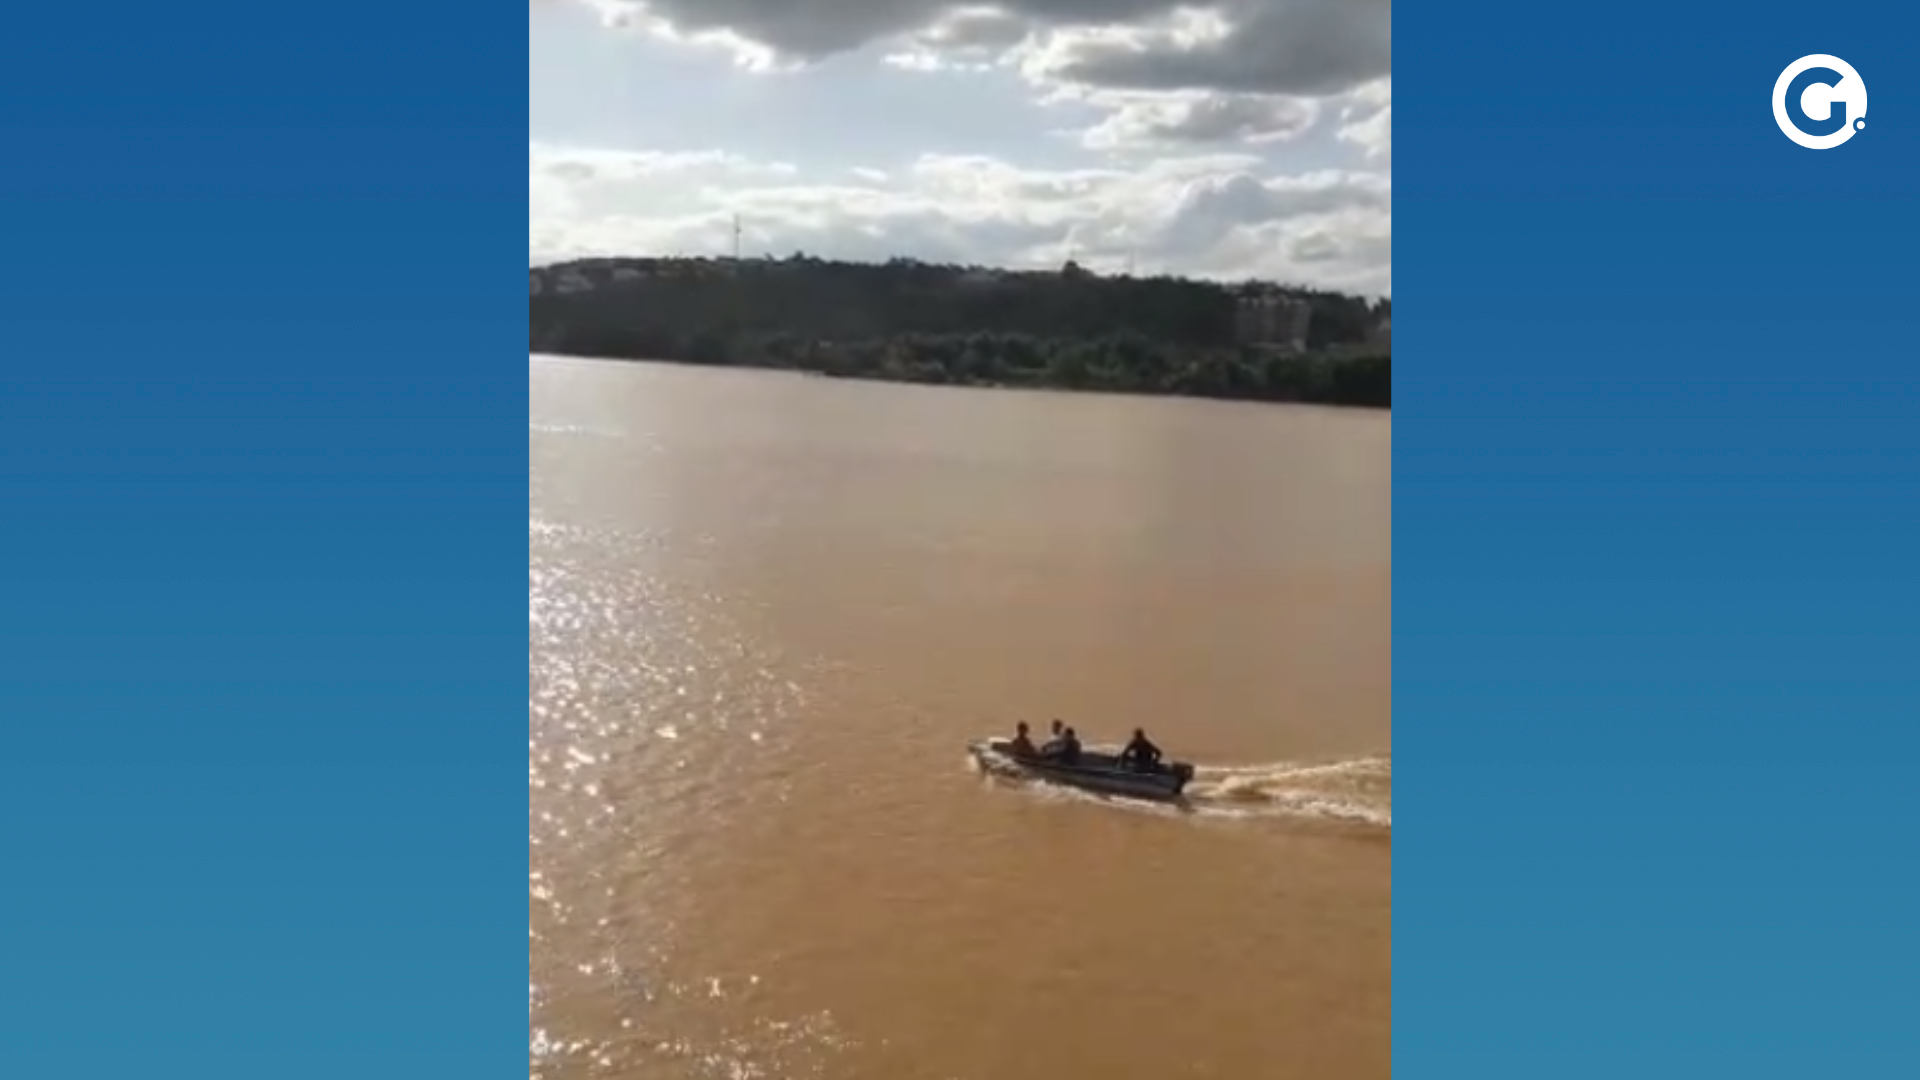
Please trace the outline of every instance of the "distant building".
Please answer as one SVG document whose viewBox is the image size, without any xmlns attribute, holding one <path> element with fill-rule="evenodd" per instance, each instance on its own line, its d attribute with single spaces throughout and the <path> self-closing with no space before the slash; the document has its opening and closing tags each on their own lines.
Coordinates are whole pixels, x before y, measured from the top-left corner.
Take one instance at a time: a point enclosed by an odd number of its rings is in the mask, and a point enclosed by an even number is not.
<svg viewBox="0 0 1920 1080">
<path fill-rule="evenodd" d="M 1305 349 L 1312 313 L 1311 305 L 1306 301 L 1271 292 L 1242 295 L 1237 312 L 1237 336 L 1241 343 L 1283 348 L 1298 351 Z"/>
</svg>

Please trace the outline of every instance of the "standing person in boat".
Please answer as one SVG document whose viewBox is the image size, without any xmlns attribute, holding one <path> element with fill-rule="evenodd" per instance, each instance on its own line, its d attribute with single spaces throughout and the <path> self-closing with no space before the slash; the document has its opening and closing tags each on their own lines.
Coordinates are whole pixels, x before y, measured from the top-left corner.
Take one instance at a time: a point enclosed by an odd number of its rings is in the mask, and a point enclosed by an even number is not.
<svg viewBox="0 0 1920 1080">
<path fill-rule="evenodd" d="M 1007 751 L 1015 757 L 1034 757 L 1037 752 L 1029 737 L 1029 726 L 1025 721 L 1019 721 L 1016 726 L 1016 735 L 1007 745 Z"/>
<path fill-rule="evenodd" d="M 1158 769 L 1162 756 L 1162 751 L 1146 737 L 1143 729 L 1136 728 L 1130 741 L 1122 752 L 1121 762 L 1139 772 L 1153 772 Z"/>
</svg>

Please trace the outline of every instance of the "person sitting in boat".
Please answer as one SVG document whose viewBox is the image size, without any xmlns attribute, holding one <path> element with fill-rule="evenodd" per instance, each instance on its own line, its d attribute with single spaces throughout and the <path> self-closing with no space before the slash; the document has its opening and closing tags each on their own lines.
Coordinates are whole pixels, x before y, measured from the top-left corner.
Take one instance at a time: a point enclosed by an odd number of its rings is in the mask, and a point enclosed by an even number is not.
<svg viewBox="0 0 1920 1080">
<path fill-rule="evenodd" d="M 1163 753 L 1145 735 L 1143 729 L 1136 728 L 1131 739 L 1122 752 L 1121 762 L 1139 772 L 1157 772 Z"/>
<path fill-rule="evenodd" d="M 1017 722 L 1015 737 L 1007 743 L 1006 750 L 1012 755 L 1018 757 L 1029 757 L 1036 756 L 1037 752 L 1029 737 L 1029 726 L 1025 721 Z"/>
<path fill-rule="evenodd" d="M 1058 756 L 1064 743 L 1064 726 L 1061 720 L 1055 718 L 1051 723 L 1051 736 L 1038 752 L 1041 757 L 1050 759 Z"/>
<path fill-rule="evenodd" d="M 1073 727 L 1065 727 L 1058 738 L 1049 742 L 1042 752 L 1044 756 L 1068 765 L 1076 764 L 1080 758 L 1081 744 Z"/>
</svg>

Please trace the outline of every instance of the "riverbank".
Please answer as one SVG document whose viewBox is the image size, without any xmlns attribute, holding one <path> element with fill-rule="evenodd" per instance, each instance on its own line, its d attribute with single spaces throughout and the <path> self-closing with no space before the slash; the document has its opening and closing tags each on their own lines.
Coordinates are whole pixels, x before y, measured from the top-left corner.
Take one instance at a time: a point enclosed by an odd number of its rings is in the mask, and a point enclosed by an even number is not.
<svg viewBox="0 0 1920 1080">
<path fill-rule="evenodd" d="M 561 328 L 533 342 L 532 352 L 592 359 L 652 361 L 793 371 L 821 376 L 928 385 L 1056 390 L 1391 409 L 1391 356 L 1296 354 L 1246 349 L 1201 351 L 1169 349 L 1126 337 L 1091 341 L 1003 340 L 992 335 L 928 336 L 848 342 L 802 341 L 785 334 L 741 340 L 707 332 L 681 342 L 643 333 L 574 335 Z"/>
</svg>

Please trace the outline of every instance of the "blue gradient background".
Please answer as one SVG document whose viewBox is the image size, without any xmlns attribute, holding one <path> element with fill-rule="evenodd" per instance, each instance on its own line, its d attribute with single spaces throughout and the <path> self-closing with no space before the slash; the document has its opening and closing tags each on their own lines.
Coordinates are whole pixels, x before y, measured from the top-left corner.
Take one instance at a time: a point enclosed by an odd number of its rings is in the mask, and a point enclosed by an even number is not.
<svg viewBox="0 0 1920 1080">
<path fill-rule="evenodd" d="M 297 10 L 237 4 L 24 6 L 0 40 L 0 715 L 0 819 L 7 822 L 0 1022 L 10 1076 L 360 1077 L 487 1076 L 517 1060 L 522 483 L 522 36 L 511 11 L 431 1 Z M 1397 386 L 1399 821 L 1395 1063 L 1414 1077 L 1903 1075 L 1913 994 L 1912 763 L 1920 405 L 1904 336 L 1920 161 L 1911 18 L 1896 6 L 1645 5 L 1574 11 L 1479 3 L 1403 8 L 1398 28 L 1398 333 L 1411 347 Z M 1870 87 L 1868 131 L 1834 152 L 1801 151 L 1773 128 L 1767 94 L 1786 62 L 1822 50 L 1850 60 Z"/>
<path fill-rule="evenodd" d="M 1920 205 L 1920 66 L 1906 9 L 1887 3 L 1835 6 L 1639 3 L 1553 12 L 1534 4 L 1403 5 L 1397 22 L 1396 330 L 1407 351 L 1396 378 L 1396 725 L 1397 731 L 1396 1066 L 1408 1075 L 1489 1078 L 1909 1075 L 1916 950 L 1912 770 L 1920 676 L 1915 553 L 1920 547 L 1920 401 L 1909 338 Z M 1868 127 L 1841 148 L 1810 152 L 1787 141 L 1771 118 L 1771 86 L 1790 61 L 1819 51 L 1850 61 L 1869 89 Z"/>
<path fill-rule="evenodd" d="M 522 924 L 519 778 L 524 690 L 524 230 L 522 26 L 514 12 L 438 1 L 281 8 L 253 3 L 20 5 L 0 32 L 0 802 L 6 857 L 0 890 L 0 1073 L 18 1077 L 475 1077 L 518 1072 Z"/>
</svg>

